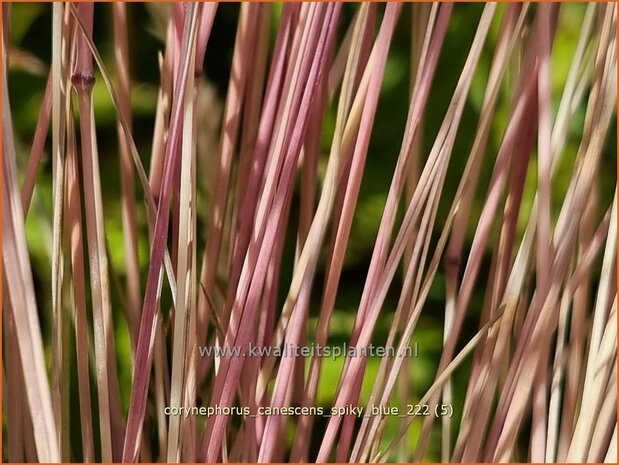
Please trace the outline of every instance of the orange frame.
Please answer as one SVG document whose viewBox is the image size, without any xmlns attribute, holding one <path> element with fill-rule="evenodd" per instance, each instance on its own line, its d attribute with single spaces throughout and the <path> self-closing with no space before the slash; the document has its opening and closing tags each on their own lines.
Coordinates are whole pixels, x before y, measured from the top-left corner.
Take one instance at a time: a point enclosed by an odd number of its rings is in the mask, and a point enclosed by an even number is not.
<svg viewBox="0 0 619 465">
<path fill-rule="evenodd" d="M 580 0 L 533 0 L 533 3 L 567 3 L 571 2 L 588 3 Z M 0 0 L 2 7 L 0 10 L 0 24 L 4 19 L 4 3 L 31 3 L 27 0 L 13 0 L 13 2 L 8 2 L 4 0 Z M 482 3 L 475 0 L 442 0 L 442 2 L 451 3 Z M 394 0 L 403 3 L 432 3 L 431 1 L 425 0 L 416 0 L 410 1 Z M 4 53 L 4 35 L 0 33 L 0 53 Z M 94 0 L 98 3 L 113 3 L 119 0 Z M 178 0 L 149 0 L 152 2 L 181 2 Z M 592 0 L 597 3 L 613 3 L 613 0 Z M 519 0 L 498 0 L 499 3 L 514 3 Z M 619 152 L 617 155 L 617 179 L 619 179 Z M 0 346 L 2 343 L 2 319 L 0 319 Z M 52 3 L 58 0 L 40 0 L 41 3 Z M 222 3 L 239 3 L 234 0 L 222 0 Z M 379 0 L 360 0 L 366 2 L 384 3 Z M 359 1 L 351 0 L 339 0 L 348 3 L 359 3 Z M 4 183 L 2 165 L 0 167 L 0 178 Z M 617 69 L 617 83 L 619 91 L 619 66 Z M 137 3 L 141 0 L 127 0 L 127 3 Z M 266 3 L 276 3 L 276 0 L 262 0 Z M 88 0 L 72 0 L 71 3 L 84 2 Z M 619 23 L 616 31 L 618 43 L 619 41 Z M 3 294 L 2 284 L 0 284 L 0 300 Z M 2 380 L 0 377 L 0 395 L 2 395 Z M 619 97 L 616 105 L 617 113 L 619 113 Z M 619 369 L 619 353 L 618 351 L 616 363 Z M 0 435 L 0 451 L 2 448 L 3 439 Z M 283 3 L 296 3 L 293 1 L 287 0 L 283 0 Z M 0 260 L 0 271 L 3 271 L 3 262 Z M 0 146 L 3 145 L 2 135 L 0 132 Z M 617 288 L 619 288 L 619 271 L 618 271 L 617 280 Z M 619 255 L 616 260 L 618 270 L 619 270 Z M 619 134 L 619 119 L 617 119 L 617 131 Z M 4 411 L 0 412 L 0 421 L 1 423 Z M 617 408 L 617 418 L 619 418 L 619 402 Z M 2 109 L 2 100 L 0 97 L 0 112 Z M 0 72 L 0 84 L 2 84 L 2 75 Z M 325 2 L 329 0 L 314 0 L 321 2 Z M 0 235 L 0 244 L 4 241 Z M 2 458 L 0 455 L 0 463 L 3 463 Z M 2 205 L 0 205 L 0 213 L 2 210 Z M 5 156 L 3 150 L 1 156 Z M 617 216 L 619 220 L 619 210 Z M 248 0 L 252 2 L 257 0 Z"/>
</svg>

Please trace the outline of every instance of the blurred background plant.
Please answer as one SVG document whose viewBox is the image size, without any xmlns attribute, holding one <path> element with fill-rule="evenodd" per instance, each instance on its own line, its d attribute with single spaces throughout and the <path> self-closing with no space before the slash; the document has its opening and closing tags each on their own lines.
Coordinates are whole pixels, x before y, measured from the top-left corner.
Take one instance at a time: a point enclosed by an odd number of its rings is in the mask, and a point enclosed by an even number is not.
<svg viewBox="0 0 619 465">
<path fill-rule="evenodd" d="M 571 3 L 550 5 L 490 4 L 205 4 L 3 4 L 3 160 L 3 308 L 3 459 L 7 461 L 223 461 L 411 461 L 596 461 L 616 458 L 616 200 L 616 73 L 616 5 Z M 420 403 L 452 405 L 454 418 L 201 418 L 165 417 L 164 405 L 397 405 Z M 298 343 L 418 345 L 419 357 L 288 361 L 197 357 L 197 346 L 254 343 L 277 346 L 283 340 Z M 16 205 L 24 206 L 24 228 L 20 227 Z"/>
</svg>

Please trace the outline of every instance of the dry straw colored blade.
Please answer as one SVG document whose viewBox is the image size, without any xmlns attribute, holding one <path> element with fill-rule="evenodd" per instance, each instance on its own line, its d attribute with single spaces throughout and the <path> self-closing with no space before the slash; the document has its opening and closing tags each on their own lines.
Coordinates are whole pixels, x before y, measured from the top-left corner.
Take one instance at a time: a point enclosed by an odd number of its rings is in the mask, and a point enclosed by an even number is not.
<svg viewBox="0 0 619 465">
<path fill-rule="evenodd" d="M 2 55 L 2 90 L 3 112 L 2 125 L 3 165 L 2 221 L 3 237 L 3 280 L 8 298 L 9 308 L 4 310 L 12 312 L 16 331 L 25 387 L 34 433 L 37 457 L 42 462 L 60 462 L 60 454 L 57 425 L 53 414 L 51 392 L 45 365 L 44 353 L 31 267 L 26 240 L 22 202 L 17 183 L 16 158 L 6 68 L 6 54 Z M 9 374 L 18 377 L 23 375 L 19 372 Z"/>
</svg>

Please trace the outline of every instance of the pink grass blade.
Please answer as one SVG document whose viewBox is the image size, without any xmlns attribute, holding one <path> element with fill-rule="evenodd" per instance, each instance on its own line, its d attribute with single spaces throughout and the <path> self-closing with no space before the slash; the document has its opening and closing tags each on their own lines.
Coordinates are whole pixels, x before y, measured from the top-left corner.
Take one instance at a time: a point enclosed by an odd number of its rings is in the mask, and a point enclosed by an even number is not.
<svg viewBox="0 0 619 465">
<path fill-rule="evenodd" d="M 83 234 L 81 220 L 82 207 L 78 173 L 77 151 L 75 139 L 75 131 L 69 119 L 67 144 L 66 177 L 66 211 L 67 232 L 69 240 L 72 284 L 73 288 L 75 333 L 80 416 L 83 458 L 83 462 L 94 462 L 95 458 L 91 405 L 89 363 L 88 357 L 89 353 L 90 341 L 88 330 L 85 277 L 83 247 Z"/>
<path fill-rule="evenodd" d="M 17 184 L 15 153 L 7 80 L 6 55 L 2 55 L 2 88 L 3 116 L 2 120 L 3 162 L 2 226 L 3 232 L 3 271 L 5 287 L 10 303 L 8 311 L 12 312 L 14 320 L 19 352 L 21 359 L 25 384 L 25 391 L 30 408 L 38 461 L 59 462 L 61 457 L 58 445 L 58 436 L 52 407 L 51 392 L 47 377 L 33 281 L 25 235 L 23 208 Z"/>
<path fill-rule="evenodd" d="M 11 348 L 17 347 L 18 343 L 13 315 L 10 310 L 11 304 L 6 291 L 3 295 L 3 349 L 6 354 L 6 358 L 3 362 L 3 412 L 10 429 L 5 439 L 8 461 L 13 462 L 24 462 L 25 454 L 25 440 L 27 424 L 25 417 L 30 415 L 26 398 L 24 398 L 23 373 L 19 352 Z M 5 375 L 5 366 L 6 372 L 12 373 L 11 377 Z M 6 290 L 6 279 L 3 283 Z"/>
<path fill-rule="evenodd" d="M 318 43 L 319 61 L 318 66 L 324 68 L 319 73 L 326 77 L 326 71 L 328 50 L 333 40 L 335 28 L 339 17 L 340 7 L 336 5 L 326 12 L 324 21 L 325 25 L 321 34 L 324 38 Z M 286 395 L 290 391 L 289 384 L 296 360 L 292 358 L 286 358 L 281 363 L 278 371 L 271 406 L 282 406 Z M 263 438 L 258 457 L 260 461 L 272 461 L 277 438 L 280 434 L 279 429 L 281 420 L 276 417 L 269 417 L 266 422 L 263 434 Z M 305 287 L 305 293 L 301 289 L 300 301 L 297 301 L 296 318 L 291 321 L 287 333 L 286 342 L 294 344 L 298 344 L 305 318 L 309 296 L 309 287 Z M 315 244 L 313 240 L 314 222 L 312 224 L 298 264 L 298 268 L 303 268 L 302 261 L 307 246 Z M 318 89 L 325 85 L 325 81 L 316 81 Z M 314 269 L 318 253 L 314 253 L 313 267 Z M 318 92 L 314 99 L 322 99 Z M 315 251 L 319 250 L 317 246 L 312 246 Z M 318 205 L 319 212 L 322 205 Z"/>
<path fill-rule="evenodd" d="M 397 200 L 403 189 L 410 160 L 410 147 L 415 135 L 419 128 L 418 123 L 429 92 L 430 77 L 434 71 L 452 8 L 448 5 L 441 9 L 432 43 L 429 47 L 428 66 L 423 69 L 423 73 L 418 72 L 413 93 L 413 104 L 409 111 L 405 132 L 406 136 L 403 145 L 406 155 L 399 157 L 391 184 L 385 209 L 382 216 L 376 243 L 372 257 L 360 306 L 360 310 L 356 318 L 351 341 L 356 344 L 361 323 L 365 318 L 367 300 L 376 276 L 380 269 L 381 263 L 385 258 L 389 235 L 394 223 L 397 204 Z M 346 431 L 345 438 L 350 435 L 352 417 L 348 417 L 345 424 Z M 360 374 L 352 395 L 353 404 L 360 388 Z M 340 451 L 344 448 L 349 439 L 340 443 Z M 348 369 L 348 359 L 344 370 Z"/>
<path fill-rule="evenodd" d="M 236 231 L 232 253 L 231 273 L 228 282 L 229 290 L 226 303 L 226 309 L 231 308 L 235 294 L 235 290 L 239 282 L 244 260 L 251 237 L 251 232 L 267 159 L 270 140 L 275 122 L 275 115 L 278 108 L 279 96 L 284 79 L 286 52 L 292 33 L 292 17 L 299 5 L 288 4 L 284 8 L 274 47 L 273 56 L 268 78 L 255 146 L 252 156 L 252 162 L 247 175 L 247 185 L 239 191 L 241 201 L 236 220 Z M 203 280 L 206 271 L 203 267 Z M 199 308 L 204 307 L 204 302 Z"/>
<path fill-rule="evenodd" d="M 360 122 L 360 127 L 353 153 L 354 164 L 351 168 L 349 183 L 352 187 L 347 190 L 347 194 L 342 208 L 346 209 L 348 204 L 354 205 L 357 199 L 360 186 L 362 168 L 365 161 L 365 157 L 369 143 L 369 135 L 374 119 L 380 88 L 378 83 L 382 81 L 388 51 L 392 36 L 400 11 L 400 5 L 390 4 L 386 10 L 376 47 L 376 60 L 371 77 L 368 89 L 368 96 L 364 106 Z M 326 461 L 334 442 L 340 418 L 330 417 L 316 461 Z M 352 219 L 349 215 L 345 229 L 350 229 Z M 341 393 L 337 399 L 337 406 L 341 405 Z"/>
<path fill-rule="evenodd" d="M 232 313 L 225 344 L 245 348 L 249 342 L 251 327 L 250 323 L 255 317 L 258 298 L 263 290 L 266 265 L 273 252 L 273 241 L 264 239 L 277 234 L 279 222 L 292 187 L 293 173 L 296 167 L 301 146 L 301 141 L 305 131 L 308 112 L 320 74 L 319 60 L 312 60 L 320 37 L 320 21 L 324 14 L 324 5 L 302 6 L 303 25 L 299 29 L 297 45 L 303 50 L 307 48 L 309 53 L 300 54 L 289 75 L 284 110 L 280 120 L 282 124 L 272 145 L 273 163 L 269 168 L 263 194 L 260 201 L 256 218 L 257 225 L 256 242 L 250 244 Z M 230 405 L 234 392 L 223 388 L 229 383 L 235 386 L 243 364 L 243 359 L 224 357 L 215 384 L 210 404 Z M 218 415 L 212 423 L 208 423 L 204 443 L 206 460 L 214 460 L 219 454 L 222 437 L 221 425 L 227 421 Z M 280 171 L 280 181 L 276 186 L 276 174 Z M 305 8 L 309 9 L 309 14 L 304 16 Z"/>
<path fill-rule="evenodd" d="M 125 119 L 120 111 L 120 103 L 106 67 L 90 36 L 84 35 L 82 37 L 93 56 L 101 72 L 101 76 L 107 88 L 109 95 L 116 110 L 118 119 L 129 144 L 134 165 L 143 190 L 145 200 L 149 215 L 148 216 L 149 226 L 154 227 L 155 218 L 157 210 L 154 194 L 151 188 L 151 184 L 143 166 L 128 123 Z M 174 274 L 168 249 L 166 244 L 164 255 L 164 261 L 165 269 L 173 301 L 176 301 L 176 280 Z M 85 35 L 86 27 L 80 18 L 74 5 L 71 5 L 71 13 L 80 31 Z"/>
<path fill-rule="evenodd" d="M 551 23 L 552 5 L 540 5 L 537 31 L 539 55 L 538 91 L 539 95 L 538 166 L 538 206 L 537 251 L 536 255 L 537 259 L 536 277 L 537 281 L 537 292 L 544 293 L 549 288 L 550 266 L 553 259 L 553 246 L 550 232 L 551 228 L 551 198 L 550 175 L 552 163 L 551 133 L 552 125 L 550 80 L 551 32 Z M 547 356 L 545 352 L 537 369 L 536 386 L 533 403 L 533 411 L 531 445 L 531 460 L 536 462 L 544 460 L 546 448 L 547 410 L 547 403 L 546 392 L 548 379 L 545 360 Z"/>
<path fill-rule="evenodd" d="M 213 295 L 217 271 L 222 247 L 223 231 L 229 197 L 232 168 L 233 153 L 236 147 L 241 118 L 241 112 L 251 60 L 251 47 L 257 25 L 251 18 L 259 12 L 261 5 L 242 4 L 241 12 L 235 42 L 235 51 L 232 65 L 230 87 L 227 95 L 222 126 L 222 133 L 219 149 L 219 164 L 217 172 L 212 212 L 207 233 L 208 240 L 204 254 L 202 269 L 201 285 L 208 296 Z M 204 302 L 201 308 L 200 340 L 205 337 L 205 322 L 206 308 Z"/>
<path fill-rule="evenodd" d="M 71 80 L 78 97 L 80 114 L 80 129 L 84 186 L 84 200 L 87 230 L 95 335 L 96 366 L 99 401 L 99 412 L 102 455 L 103 461 L 112 461 L 114 452 L 112 428 L 120 420 L 119 404 L 115 401 L 118 397 L 114 389 L 117 385 L 114 360 L 110 358 L 113 354 L 111 307 L 109 291 L 108 262 L 105 245 L 101 191 L 92 95 L 92 90 L 95 80 L 92 65 L 92 56 L 82 34 L 76 34 L 77 50 L 76 60 Z M 85 34 L 92 36 L 94 6 L 91 2 L 78 5 L 78 14 L 86 27 Z"/>
<path fill-rule="evenodd" d="M 157 322 L 157 310 L 162 281 L 163 256 L 166 242 L 169 219 L 169 203 L 171 195 L 171 182 L 174 176 L 176 161 L 179 156 L 179 145 L 182 127 L 181 125 L 183 97 L 187 89 L 187 78 L 189 71 L 193 72 L 193 67 L 189 67 L 189 56 L 194 52 L 197 23 L 197 8 L 193 4 L 189 6 L 184 29 L 180 78 L 175 87 L 170 135 L 167 141 L 165 164 L 157 214 L 151 248 L 151 257 L 143 305 L 137 348 L 129 413 L 122 457 L 124 461 L 137 461 L 141 439 L 146 403 L 146 398 L 152 362 L 155 329 Z"/>
<path fill-rule="evenodd" d="M 513 445 L 514 431 L 518 430 L 527 399 L 527 395 L 530 391 L 530 378 L 518 375 L 536 362 L 539 355 L 537 351 L 530 353 L 524 350 L 533 346 L 539 348 L 543 339 L 542 334 L 546 334 L 557 324 L 550 310 L 557 293 L 555 285 L 545 302 L 540 302 L 541 298 L 534 300 L 528 313 L 501 398 L 494 423 L 490 433 L 485 453 L 486 457 L 504 458 L 510 456 Z M 588 113 L 592 115 L 597 113 L 600 123 L 596 125 L 586 125 L 590 138 L 587 144 L 581 146 L 579 153 L 579 163 L 563 205 L 555 231 L 555 239 L 557 254 L 553 264 L 553 274 L 564 273 L 570 251 L 575 239 L 576 225 L 562 221 L 567 213 L 578 214 L 582 212 L 600 156 L 600 141 L 604 139 L 612 111 L 611 106 L 607 104 L 608 97 L 615 98 L 616 89 L 606 74 L 600 73 L 597 80 L 603 83 L 598 92 L 591 92 Z M 614 52 L 612 47 L 605 47 L 601 55 Z"/>
<path fill-rule="evenodd" d="M 117 122 L 117 129 L 120 152 L 121 210 L 123 229 L 123 239 L 128 308 L 129 324 L 134 350 L 137 340 L 141 302 L 140 291 L 140 273 L 138 255 L 137 226 L 137 214 L 135 198 L 135 186 L 133 164 L 130 151 L 129 143 L 120 122 Z M 113 10 L 114 48 L 117 69 L 118 83 L 117 87 L 120 106 L 119 111 L 126 122 L 130 132 L 132 128 L 130 101 L 131 90 L 129 64 L 128 23 L 127 19 L 126 4 L 119 2 L 112 5 Z"/>
<path fill-rule="evenodd" d="M 50 72 L 48 78 L 34 135 L 23 184 L 22 187 L 22 202 L 24 210 L 24 214 L 27 215 L 31 202 L 36 182 L 37 175 L 43 154 L 44 147 L 48 132 L 52 109 L 52 73 Z"/>
<path fill-rule="evenodd" d="M 475 68 L 489 23 L 492 17 L 492 11 L 486 11 L 480 22 L 480 27 L 458 84 L 451 107 L 456 110 L 447 114 L 441 130 L 430 155 L 429 161 L 433 159 L 437 154 L 443 152 L 441 164 L 443 167 L 438 169 L 439 177 L 429 197 L 427 208 L 431 209 L 436 208 L 437 202 L 436 197 L 437 193 L 436 186 L 439 186 L 444 173 L 447 158 L 453 144 L 458 121 L 460 117 L 467 87 L 470 83 L 472 72 Z M 424 231 L 427 231 L 428 217 L 425 212 L 423 216 L 419 230 L 417 240 L 411 256 L 412 260 L 407 272 L 396 316 L 402 312 L 402 303 L 406 300 L 405 293 L 415 275 L 414 271 L 417 266 L 422 270 L 429 243 L 429 236 L 424 237 Z M 408 344 L 424 297 L 417 296 L 421 282 L 421 273 L 418 273 L 412 294 L 414 305 L 398 348 L 399 354 Z M 390 394 L 394 386 L 402 361 L 401 357 L 397 357 L 391 368 L 382 396 L 376 401 L 381 405 L 389 401 Z M 370 438 L 364 447 L 364 455 L 369 452 L 368 446 L 375 440 L 373 436 L 377 431 L 378 419 L 374 419 L 370 433 Z M 455 213 L 459 211 L 453 207 L 460 204 L 460 197 L 464 191 L 462 182 L 451 210 Z M 462 179 L 468 179 L 468 172 L 471 167 L 470 159 Z M 394 327 L 390 333 L 387 345 L 392 345 Z M 449 230 L 449 226 L 446 224 L 442 234 L 444 236 Z M 423 189 L 423 177 L 421 177 L 419 186 Z M 358 437 L 358 445 L 363 437 Z M 444 128 L 449 128 L 448 132 L 444 132 Z M 395 242 L 397 244 L 402 231 Z M 430 225 L 435 221 L 432 217 Z M 436 255 L 432 262 L 436 263 Z M 430 269 L 434 269 L 434 265 L 430 265 Z M 439 245 L 437 253 L 441 250 Z M 415 264 L 420 260 L 419 265 Z"/>
<path fill-rule="evenodd" d="M 188 356 L 187 345 L 188 324 L 190 320 L 195 320 L 195 316 L 191 314 L 192 300 L 192 288 L 194 284 L 191 279 L 192 273 L 193 249 L 195 245 L 195 239 L 193 235 L 193 215 L 195 215 L 195 198 L 191 198 L 195 183 L 195 171 L 193 167 L 194 137 L 193 119 L 195 90 L 194 85 L 194 74 L 188 73 L 183 105 L 183 117 L 180 176 L 179 221 L 178 249 L 177 254 L 177 303 L 174 315 L 174 325 L 170 401 L 170 406 L 177 408 L 186 405 L 183 401 L 184 387 L 186 383 L 186 371 L 190 368 L 185 365 Z M 181 449 L 179 441 L 180 428 L 187 422 L 181 422 L 180 416 L 174 415 L 170 417 L 168 433 L 167 462 L 178 462 L 181 457 Z M 188 69 L 195 69 L 195 54 L 190 52 Z"/>
<path fill-rule="evenodd" d="M 347 181 L 351 160 L 350 155 L 353 147 L 354 134 L 358 131 L 363 103 L 366 98 L 372 67 L 368 65 L 362 74 L 363 67 L 367 64 L 363 57 L 364 45 L 369 41 L 368 26 L 374 22 L 373 7 L 364 4 L 355 19 L 338 107 L 338 111 L 329 163 L 321 197 L 321 204 L 325 204 L 323 198 L 329 192 L 336 195 L 334 182 L 341 184 Z M 316 343 L 322 345 L 326 344 L 329 321 L 333 306 L 334 290 L 327 285 L 323 298 L 315 339 Z M 307 450 L 309 445 L 305 439 L 311 429 L 313 422 L 313 416 L 303 416 L 297 426 L 296 438 L 291 455 L 291 460 L 307 460 Z M 313 356 L 302 402 L 303 406 L 310 406 L 315 404 L 322 359 Z M 328 207 L 321 215 L 325 215 L 324 222 L 329 215 L 329 210 L 333 210 L 335 218 L 340 217 L 344 195 L 343 191 L 338 193 L 338 198 L 329 199 Z M 336 249 L 332 243 L 328 276 L 333 276 L 333 260 L 343 261 L 343 248 Z M 355 84 L 359 77 L 362 81 L 356 90 Z M 328 279 L 327 283 L 335 283 L 333 279 Z M 353 98 L 355 90 L 357 92 L 353 103 Z M 313 249 L 319 249 L 318 244 Z M 336 254 L 340 259 L 335 259 Z M 269 364 L 269 359 L 264 366 Z"/>
</svg>

